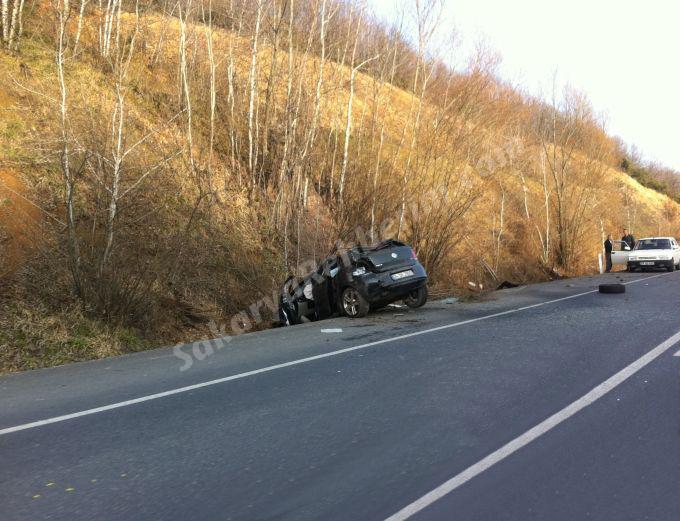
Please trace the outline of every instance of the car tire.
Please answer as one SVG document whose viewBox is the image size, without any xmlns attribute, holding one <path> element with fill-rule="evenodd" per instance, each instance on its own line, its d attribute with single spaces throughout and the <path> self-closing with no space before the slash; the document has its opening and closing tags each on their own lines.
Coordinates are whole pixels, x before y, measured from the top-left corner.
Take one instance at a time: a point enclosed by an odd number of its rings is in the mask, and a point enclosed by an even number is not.
<svg viewBox="0 0 680 521">
<path fill-rule="evenodd" d="M 618 294 L 625 293 L 625 286 L 622 284 L 600 284 L 599 287 L 599 293 L 608 294 Z"/>
<path fill-rule="evenodd" d="M 667 267 L 667 271 L 669 272 L 673 272 L 675 269 L 675 265 L 672 261 L 670 265 L 670 266 Z"/>
<path fill-rule="evenodd" d="M 370 307 L 366 299 L 363 297 L 359 291 L 352 287 L 348 287 L 344 289 L 341 298 L 341 309 L 345 315 L 351 318 L 360 318 L 367 315 Z"/>
<path fill-rule="evenodd" d="M 427 288 L 428 287 L 424 286 L 412 292 L 407 297 L 403 299 L 404 304 L 413 309 L 421 307 L 426 303 L 428 298 L 428 293 Z"/>
</svg>

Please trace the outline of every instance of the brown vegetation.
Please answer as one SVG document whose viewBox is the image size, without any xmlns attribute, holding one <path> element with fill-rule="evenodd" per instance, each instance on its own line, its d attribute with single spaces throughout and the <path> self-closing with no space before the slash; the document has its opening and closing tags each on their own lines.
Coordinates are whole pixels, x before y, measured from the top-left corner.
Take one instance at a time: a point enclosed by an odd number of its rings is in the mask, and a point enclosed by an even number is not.
<svg viewBox="0 0 680 521">
<path fill-rule="evenodd" d="M 675 232 L 677 203 L 640 185 L 619 170 L 618 144 L 607 136 L 584 96 L 569 90 L 549 104 L 524 96 L 495 77 L 495 58 L 481 50 L 463 71 L 446 67 L 447 49 L 433 57 L 430 43 L 438 24 L 439 2 L 422 0 L 406 16 L 417 31 L 412 46 L 401 28 L 381 26 L 361 2 L 348 0 L 193 0 L 140 2 L 113 0 L 105 4 L 54 0 L 34 4 L 10 52 L 0 52 L 1 161 L 4 184 L 29 202 L 2 207 L 1 233 L 32 238 L 21 256 L 2 249 L 3 273 L 0 316 L 15 325 L 0 337 L 4 368 L 16 369 L 125 351 L 119 330 L 133 349 L 210 334 L 208 320 L 223 321 L 261 298 L 270 296 L 285 275 L 306 261 L 317 262 L 339 241 L 355 241 L 357 228 L 366 241 L 392 235 L 412 244 L 437 285 L 466 287 L 469 280 L 490 287 L 505 279 L 522 282 L 544 279 L 552 273 L 577 274 L 593 270 L 603 231 L 627 227 L 637 234 Z M 59 322 L 60 339 L 26 333 L 24 328 Z M 63 347 L 82 325 L 90 334 L 77 354 Z M 93 347 L 115 336 L 113 352 Z"/>
</svg>

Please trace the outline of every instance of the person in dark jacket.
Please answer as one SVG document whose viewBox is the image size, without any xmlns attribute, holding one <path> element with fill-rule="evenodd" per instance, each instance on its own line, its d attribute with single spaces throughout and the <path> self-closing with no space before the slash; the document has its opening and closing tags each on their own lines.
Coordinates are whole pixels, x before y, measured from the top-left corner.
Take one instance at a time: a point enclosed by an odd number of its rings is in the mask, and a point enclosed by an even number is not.
<svg viewBox="0 0 680 521">
<path fill-rule="evenodd" d="M 627 229 L 624 229 L 623 232 L 624 234 L 621 240 L 627 244 L 630 248 L 632 250 L 635 245 L 635 240 L 632 234 L 629 233 Z"/>
<path fill-rule="evenodd" d="M 611 234 L 608 234 L 606 239 L 604 243 L 605 256 L 606 262 L 606 273 L 610 272 L 612 268 L 612 257 L 613 243 L 611 238 Z"/>
</svg>

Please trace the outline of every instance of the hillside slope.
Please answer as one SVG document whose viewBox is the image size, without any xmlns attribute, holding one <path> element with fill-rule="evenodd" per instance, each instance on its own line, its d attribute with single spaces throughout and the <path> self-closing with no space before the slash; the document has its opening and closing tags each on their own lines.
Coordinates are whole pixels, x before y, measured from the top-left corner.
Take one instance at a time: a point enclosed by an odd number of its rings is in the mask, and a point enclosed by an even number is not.
<svg viewBox="0 0 680 521">
<path fill-rule="evenodd" d="M 300 32 L 298 18 L 260 12 L 263 27 L 286 28 L 258 33 L 247 5 L 223 27 L 208 25 L 204 11 L 163 13 L 157 9 L 136 15 L 131 4 L 110 19 L 112 38 L 105 52 L 100 34 L 108 13 L 86 8 L 79 37 L 77 11 L 64 22 L 64 38 L 58 35 L 59 19 L 48 4 L 39 3 L 29 17 L 19 53 L 0 52 L 0 255 L 2 259 L 0 311 L 0 370 L 18 370 L 126 352 L 160 344 L 268 327 L 278 286 L 288 272 L 305 272 L 338 244 L 397 236 L 414 245 L 431 276 L 433 288 L 462 292 L 469 280 L 490 288 L 501 281 L 531 282 L 559 273 L 576 275 L 594 270 L 603 234 L 629 227 L 636 235 L 676 233 L 678 204 L 641 185 L 613 166 L 610 141 L 583 107 L 570 112 L 572 105 L 558 107 L 561 140 L 547 141 L 542 115 L 548 108 L 513 91 L 477 60 L 466 71 L 446 71 L 433 62 L 403 60 L 399 41 L 384 37 L 371 52 L 357 43 L 363 30 L 355 18 L 345 19 L 345 32 L 333 28 L 341 16 L 322 24 L 312 21 L 308 33 Z M 61 41 L 65 84 L 60 84 L 57 53 Z"/>
</svg>

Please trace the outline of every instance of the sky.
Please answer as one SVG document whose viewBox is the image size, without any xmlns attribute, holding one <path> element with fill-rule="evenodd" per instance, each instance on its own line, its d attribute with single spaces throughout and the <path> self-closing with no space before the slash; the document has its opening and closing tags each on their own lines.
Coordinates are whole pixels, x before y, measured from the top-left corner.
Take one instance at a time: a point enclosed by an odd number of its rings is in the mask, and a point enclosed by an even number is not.
<svg viewBox="0 0 680 521">
<path fill-rule="evenodd" d="M 446 0 L 441 30 L 455 29 L 459 35 L 462 50 L 472 49 L 477 41 L 482 40 L 501 55 L 500 75 L 533 95 L 550 94 L 555 73 L 559 85 L 566 84 L 586 93 L 597 111 L 604 115 L 608 132 L 637 147 L 645 158 L 656 161 L 680 171 L 680 102 L 680 1 L 675 0 L 475 0 Z M 369 0 L 378 15 L 387 20 L 392 19 L 400 6 L 413 4 L 416 0 Z"/>
</svg>

